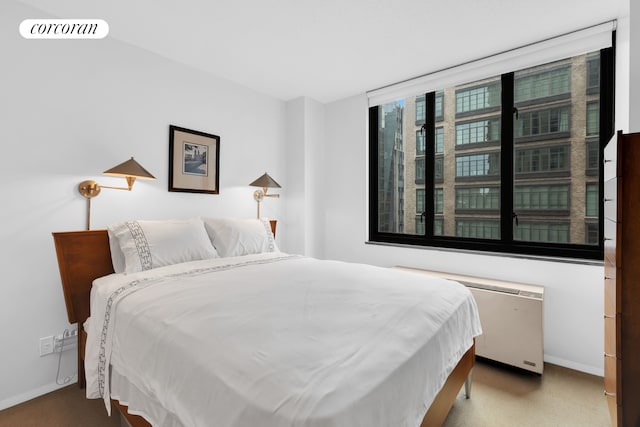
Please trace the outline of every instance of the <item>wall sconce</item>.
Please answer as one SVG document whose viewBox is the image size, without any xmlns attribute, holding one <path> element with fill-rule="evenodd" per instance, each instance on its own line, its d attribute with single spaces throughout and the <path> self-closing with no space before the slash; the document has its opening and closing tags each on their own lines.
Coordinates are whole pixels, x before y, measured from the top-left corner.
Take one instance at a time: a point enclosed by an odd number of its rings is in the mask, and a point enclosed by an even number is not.
<svg viewBox="0 0 640 427">
<path fill-rule="evenodd" d="M 261 189 L 254 191 L 253 195 L 254 199 L 257 203 L 257 218 L 260 219 L 260 204 L 264 197 L 273 197 L 278 198 L 281 196 L 278 194 L 267 194 L 268 188 L 282 188 L 279 184 L 265 172 L 265 173 L 253 182 L 248 185 L 256 187 L 261 187 Z"/>
<path fill-rule="evenodd" d="M 111 176 L 124 177 L 127 182 L 127 187 L 119 187 L 99 185 L 96 181 L 90 180 L 82 181 L 77 188 L 81 195 L 87 199 L 87 230 L 90 230 L 90 221 L 91 199 L 99 194 L 102 188 L 105 188 L 131 191 L 134 183 L 137 178 L 151 180 L 155 180 L 156 178 L 131 157 L 131 159 L 103 172 L 103 174 Z"/>
</svg>

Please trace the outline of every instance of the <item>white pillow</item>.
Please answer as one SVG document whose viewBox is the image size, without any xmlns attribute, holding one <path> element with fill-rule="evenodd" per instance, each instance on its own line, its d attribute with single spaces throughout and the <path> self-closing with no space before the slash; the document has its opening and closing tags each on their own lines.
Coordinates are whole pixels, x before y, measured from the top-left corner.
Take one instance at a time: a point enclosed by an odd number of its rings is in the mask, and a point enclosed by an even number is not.
<svg viewBox="0 0 640 427">
<path fill-rule="evenodd" d="M 219 257 L 216 251 L 212 245 L 204 227 L 202 220 L 196 218 L 187 220 L 139 221 L 127 221 L 109 226 L 108 230 L 114 235 L 124 256 L 125 264 L 124 272 L 131 273 L 183 262 Z"/>
<path fill-rule="evenodd" d="M 125 258 L 123 253 L 120 247 L 118 239 L 112 230 L 108 229 L 107 231 L 109 240 L 110 250 L 113 268 L 115 273 L 123 273 L 125 270 Z"/>
<path fill-rule="evenodd" d="M 229 219 L 203 218 L 206 230 L 210 238 L 212 243 L 221 257 L 238 256 L 268 252 L 277 252 L 279 251 L 276 245 L 269 221 L 265 219 Z"/>
</svg>

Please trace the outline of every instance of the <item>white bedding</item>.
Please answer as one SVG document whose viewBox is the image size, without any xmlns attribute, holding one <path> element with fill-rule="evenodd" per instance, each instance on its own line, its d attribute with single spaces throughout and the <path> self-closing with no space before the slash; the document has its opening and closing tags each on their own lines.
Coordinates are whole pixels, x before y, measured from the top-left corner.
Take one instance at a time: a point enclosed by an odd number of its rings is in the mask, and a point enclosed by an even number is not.
<svg viewBox="0 0 640 427">
<path fill-rule="evenodd" d="M 156 426 L 218 426 L 222 427 L 321 426 L 418 426 L 444 381 L 481 330 L 476 305 L 469 291 L 458 283 L 391 269 L 272 253 L 183 263 L 133 274 L 113 274 L 93 282 L 86 354 L 87 398 L 104 398 L 109 409 L 109 397 L 116 398 Z"/>
</svg>

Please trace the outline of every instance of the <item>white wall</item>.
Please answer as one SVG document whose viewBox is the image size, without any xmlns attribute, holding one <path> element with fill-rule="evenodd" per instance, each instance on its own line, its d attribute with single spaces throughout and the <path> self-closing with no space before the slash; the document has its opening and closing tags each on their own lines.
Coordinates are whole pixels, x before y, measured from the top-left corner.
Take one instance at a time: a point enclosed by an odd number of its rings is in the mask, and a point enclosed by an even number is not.
<svg viewBox="0 0 640 427">
<path fill-rule="evenodd" d="M 47 17 L 43 13 L 17 2 L 0 2 L 0 49 L 2 53 L 0 111 L 2 136 L 0 162 L 0 270 L 2 274 L 0 282 L 0 409 L 54 389 L 57 363 L 57 356 L 38 357 L 38 338 L 62 332 L 68 326 L 51 232 L 80 229 L 85 226 L 85 201 L 76 190 L 78 182 L 92 178 L 105 185 L 125 185 L 124 180 L 103 176 L 101 172 L 133 156 L 156 177 L 156 181 L 137 181 L 132 192 L 105 189 L 92 203 L 92 227 L 97 228 L 126 219 L 184 218 L 197 215 L 255 217 L 255 207 L 249 183 L 266 171 L 283 185 L 281 201 L 286 199 L 288 183 L 285 172 L 286 122 L 285 103 L 186 67 L 177 63 L 109 38 L 101 40 L 25 40 L 18 34 L 18 25 L 25 18 Z M 221 136 L 220 195 L 205 195 L 168 192 L 168 128 L 171 123 Z M 270 198 L 262 207 L 262 215 L 277 218 L 284 214 L 283 203 Z M 62 366 L 62 378 L 75 372 L 75 353 L 65 352 Z"/>
<path fill-rule="evenodd" d="M 290 252 L 303 254 L 315 257 L 322 257 L 322 248 L 320 231 L 324 216 L 323 202 L 326 189 L 323 184 L 328 171 L 324 168 L 332 166 L 325 163 L 325 156 L 330 156 L 333 163 L 333 155 L 326 152 L 324 145 L 324 133 L 325 129 L 324 114 L 324 106 L 316 101 L 307 97 L 300 97 L 286 103 L 287 117 L 287 180 L 289 184 L 285 202 L 286 218 L 282 225 L 287 227 L 285 239 Z"/>
</svg>

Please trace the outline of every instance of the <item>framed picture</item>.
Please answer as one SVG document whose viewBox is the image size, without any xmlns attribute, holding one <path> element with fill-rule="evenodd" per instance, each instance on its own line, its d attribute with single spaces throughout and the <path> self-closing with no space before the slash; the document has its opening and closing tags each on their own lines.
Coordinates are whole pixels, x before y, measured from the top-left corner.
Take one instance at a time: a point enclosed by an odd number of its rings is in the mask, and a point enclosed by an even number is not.
<svg viewBox="0 0 640 427">
<path fill-rule="evenodd" d="M 169 146 L 169 191 L 199 193 L 219 194 L 219 166 L 220 136 L 170 125 Z"/>
</svg>

